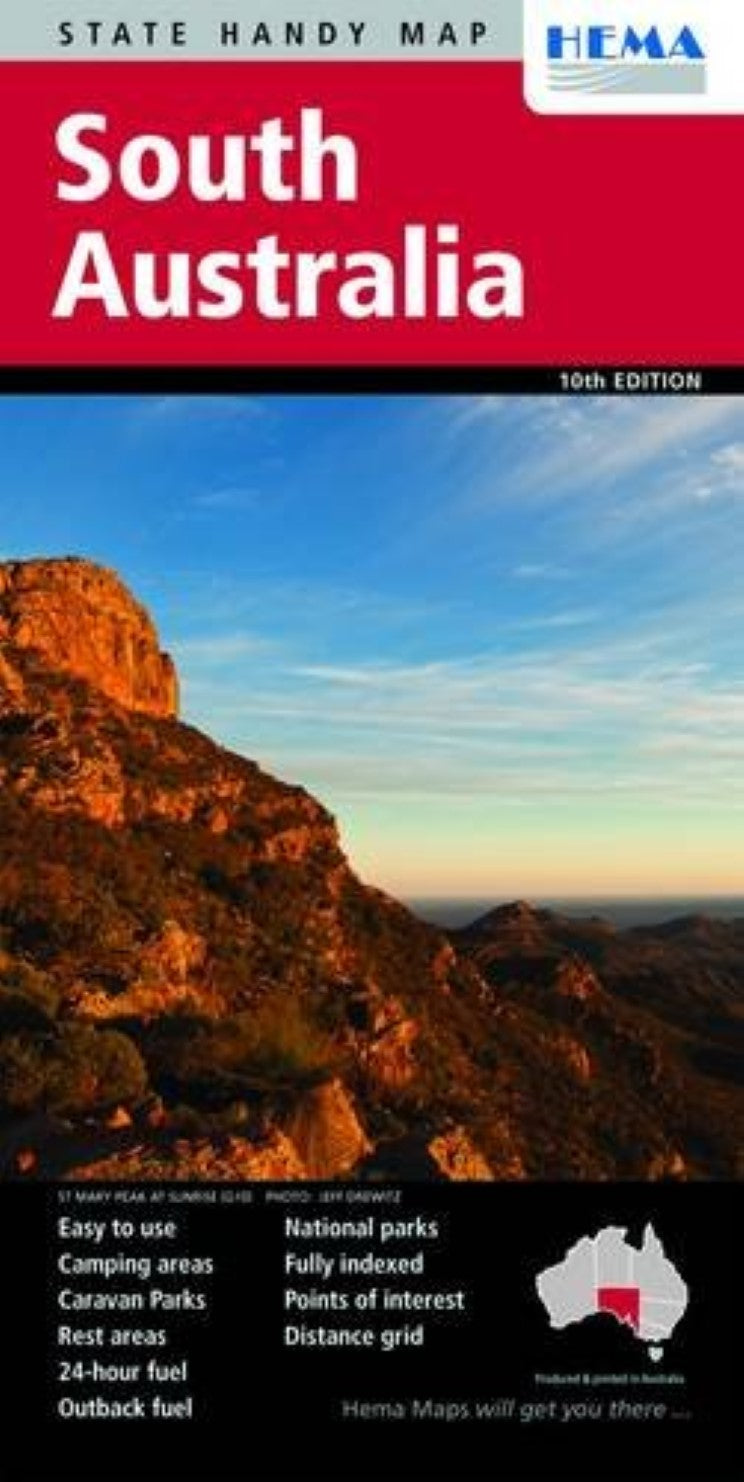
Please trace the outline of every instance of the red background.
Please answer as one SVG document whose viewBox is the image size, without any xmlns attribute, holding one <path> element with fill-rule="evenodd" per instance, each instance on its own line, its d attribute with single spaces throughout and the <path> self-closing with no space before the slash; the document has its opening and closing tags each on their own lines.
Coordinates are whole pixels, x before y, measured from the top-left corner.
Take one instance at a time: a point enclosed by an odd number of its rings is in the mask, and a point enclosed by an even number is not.
<svg viewBox="0 0 744 1482">
<path fill-rule="evenodd" d="M 380 64 L 26 63 L 0 65 L 0 104 L 3 224 L 0 246 L 0 361 L 4 364 L 337 364 L 740 363 L 744 346 L 744 217 L 736 197 L 744 141 L 744 119 L 562 119 L 533 116 L 521 99 L 521 67 L 515 64 Z M 107 321 L 97 306 L 82 308 L 71 322 L 53 321 L 50 310 L 78 230 L 105 229 L 122 257 L 133 250 L 248 251 L 259 235 L 277 231 L 287 248 L 398 251 L 404 223 L 460 222 L 466 248 L 513 250 L 525 264 L 527 296 L 524 321 L 352 322 L 331 315 L 318 322 L 268 322 L 249 314 L 227 321 Z M 85 207 L 56 201 L 55 129 L 68 112 L 107 112 L 112 137 L 122 144 L 133 133 L 162 132 L 177 140 L 191 132 L 249 132 L 266 117 L 281 115 L 291 127 L 301 106 L 323 107 L 328 130 L 350 133 L 359 147 L 361 188 L 359 204 L 203 205 L 183 193 L 157 206 L 132 203 L 118 190 Z"/>
</svg>

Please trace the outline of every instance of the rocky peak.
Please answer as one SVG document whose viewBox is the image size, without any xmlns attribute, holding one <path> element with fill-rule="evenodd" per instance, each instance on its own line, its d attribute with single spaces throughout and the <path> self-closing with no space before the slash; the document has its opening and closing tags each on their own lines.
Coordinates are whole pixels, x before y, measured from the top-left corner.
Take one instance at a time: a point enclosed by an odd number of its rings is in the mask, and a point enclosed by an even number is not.
<svg viewBox="0 0 744 1482">
<path fill-rule="evenodd" d="M 536 920 L 538 914 L 534 907 L 524 900 L 516 900 L 495 908 L 491 914 L 491 918 L 494 923 L 513 924 L 533 924 Z"/>
<path fill-rule="evenodd" d="M 465 931 L 481 937 L 516 936 L 531 936 L 539 934 L 549 917 L 549 913 L 539 910 L 523 900 L 517 900 L 496 907 L 475 921 Z"/>
<path fill-rule="evenodd" d="M 176 716 L 178 708 L 178 683 L 172 659 L 159 649 L 158 636 L 150 617 L 114 572 L 82 558 L 64 558 L 0 562 L 0 642 L 36 651 L 50 669 L 77 677 L 129 710 L 160 717 Z"/>
</svg>

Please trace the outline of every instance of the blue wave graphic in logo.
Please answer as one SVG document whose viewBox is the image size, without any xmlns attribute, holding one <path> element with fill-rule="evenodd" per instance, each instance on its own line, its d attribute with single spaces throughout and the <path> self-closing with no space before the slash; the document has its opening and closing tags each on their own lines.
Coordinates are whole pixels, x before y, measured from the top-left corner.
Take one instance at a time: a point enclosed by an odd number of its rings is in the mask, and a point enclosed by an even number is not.
<svg viewBox="0 0 744 1482">
<path fill-rule="evenodd" d="M 547 72 L 548 86 L 553 91 L 639 95 L 677 95 L 704 94 L 707 89 L 707 68 L 705 63 L 686 63 L 672 62 L 650 65 L 646 63 L 560 62 L 549 65 Z"/>
</svg>

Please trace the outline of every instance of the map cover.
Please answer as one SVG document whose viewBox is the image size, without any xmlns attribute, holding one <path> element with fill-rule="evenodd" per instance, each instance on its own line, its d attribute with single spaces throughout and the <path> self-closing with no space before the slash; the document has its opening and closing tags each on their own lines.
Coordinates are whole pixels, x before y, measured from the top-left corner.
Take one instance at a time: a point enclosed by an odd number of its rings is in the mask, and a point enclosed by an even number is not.
<svg viewBox="0 0 744 1482">
<path fill-rule="evenodd" d="M 743 1110 L 744 892 L 741 616 L 744 610 L 744 229 L 734 184 L 744 142 L 744 19 L 728 0 L 272 0 L 33 0 L 0 16 L 0 459 L 0 1183 L 8 1337 L 3 1472 L 10 1482 L 299 1482 L 303 1479 L 724 1482 L 736 1476 Z"/>
</svg>

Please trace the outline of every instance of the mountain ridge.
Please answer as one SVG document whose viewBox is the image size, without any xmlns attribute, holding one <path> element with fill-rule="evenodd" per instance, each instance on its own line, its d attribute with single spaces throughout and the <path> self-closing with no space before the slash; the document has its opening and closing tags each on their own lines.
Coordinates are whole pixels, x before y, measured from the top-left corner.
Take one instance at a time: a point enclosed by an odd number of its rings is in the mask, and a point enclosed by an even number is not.
<svg viewBox="0 0 744 1482">
<path fill-rule="evenodd" d="M 512 902 L 464 931 L 444 933 L 354 875 L 331 814 L 303 788 L 282 782 L 177 718 L 177 678 L 148 616 L 114 574 L 81 559 L 0 565 L 0 1155 L 7 1176 L 93 1178 L 632 1178 L 732 1176 L 744 1142 L 736 1070 L 737 946 L 707 981 L 679 944 L 669 950 L 683 978 L 679 1007 L 655 943 L 617 944 L 616 934 Z"/>
</svg>

